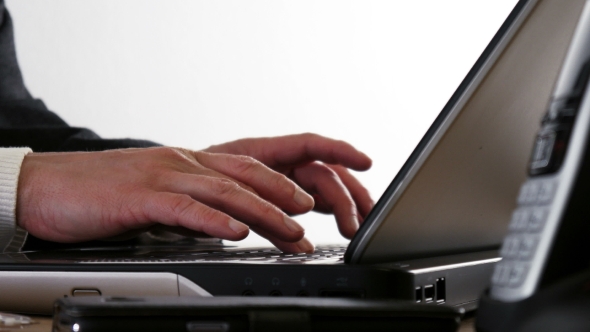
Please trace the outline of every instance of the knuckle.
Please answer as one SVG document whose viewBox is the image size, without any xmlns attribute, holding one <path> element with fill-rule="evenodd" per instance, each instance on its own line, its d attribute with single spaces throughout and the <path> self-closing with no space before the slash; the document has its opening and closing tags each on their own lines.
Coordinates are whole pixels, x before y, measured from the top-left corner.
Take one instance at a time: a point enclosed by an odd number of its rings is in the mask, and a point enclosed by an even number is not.
<svg viewBox="0 0 590 332">
<path fill-rule="evenodd" d="M 172 197 L 169 203 L 169 207 L 174 215 L 178 217 L 180 217 L 186 215 L 190 209 L 194 202 L 190 196 L 186 195 L 179 195 Z"/>
<path fill-rule="evenodd" d="M 227 179 L 221 178 L 214 180 L 214 184 L 213 184 L 212 188 L 215 194 L 222 196 L 232 195 L 237 193 L 239 190 L 239 185 L 235 182 Z"/>
<path fill-rule="evenodd" d="M 322 164 L 316 164 L 316 169 L 320 176 L 332 180 L 339 180 L 339 177 L 337 173 L 329 167 Z"/>
<path fill-rule="evenodd" d="M 333 145 L 338 148 L 345 149 L 350 149 L 352 146 L 347 142 L 343 140 L 334 140 Z"/>
<path fill-rule="evenodd" d="M 280 210 L 270 203 L 264 200 L 259 200 L 254 206 L 257 211 L 262 215 L 277 218 L 281 218 L 282 216 L 282 212 L 278 211 Z"/>
<path fill-rule="evenodd" d="M 155 153 L 156 151 L 159 156 L 168 157 L 173 157 L 178 154 L 178 151 L 170 147 L 157 147 L 159 148 L 155 148 Z"/>
<path fill-rule="evenodd" d="M 135 165 L 141 170 L 145 172 L 150 173 L 158 172 L 167 170 L 169 165 L 168 161 L 173 155 L 172 149 L 160 147 L 155 148 L 147 149 L 143 158 L 136 160 Z"/>
<path fill-rule="evenodd" d="M 272 184 L 276 186 L 277 187 L 281 187 L 288 186 L 293 187 L 290 182 L 291 182 L 284 174 L 278 173 L 274 173 L 272 177 Z"/>
<path fill-rule="evenodd" d="M 224 218 L 224 214 L 217 210 L 210 208 L 205 208 L 200 211 L 200 216 L 202 220 L 204 225 L 206 225 L 212 222 L 217 222 Z"/>
<path fill-rule="evenodd" d="M 242 184 L 241 187 L 245 190 L 250 192 L 256 195 L 258 195 L 258 194 L 254 188 L 245 184 Z"/>
<path fill-rule="evenodd" d="M 187 161 L 187 156 L 184 151 L 181 150 L 176 148 L 168 147 L 160 147 L 155 149 L 157 149 L 158 158 L 161 158 L 162 160 L 181 161 Z"/>
<path fill-rule="evenodd" d="M 317 134 L 309 132 L 308 132 L 301 134 L 301 137 L 307 140 L 314 140 L 320 138 L 321 138 L 321 136 Z"/>
<path fill-rule="evenodd" d="M 248 156 L 240 155 L 239 156 L 235 156 L 234 160 L 235 158 L 234 168 L 243 173 L 246 173 L 251 172 L 255 170 L 261 166 L 261 163 L 253 158 Z"/>
<path fill-rule="evenodd" d="M 295 184 L 286 176 L 285 175 L 280 173 L 276 173 L 276 174 L 273 178 L 271 185 L 272 185 L 276 188 L 280 188 L 284 190 L 289 193 L 294 195 L 297 189 Z"/>
</svg>

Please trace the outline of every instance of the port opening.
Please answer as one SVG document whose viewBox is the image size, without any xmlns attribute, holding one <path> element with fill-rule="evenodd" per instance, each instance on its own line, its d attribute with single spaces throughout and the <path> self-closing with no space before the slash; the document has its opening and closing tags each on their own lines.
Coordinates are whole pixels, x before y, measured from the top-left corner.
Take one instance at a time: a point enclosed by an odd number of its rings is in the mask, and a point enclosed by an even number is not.
<svg viewBox="0 0 590 332">
<path fill-rule="evenodd" d="M 308 291 L 304 290 L 301 290 L 297 292 L 296 296 L 301 297 L 308 297 L 309 295 Z"/>
<path fill-rule="evenodd" d="M 416 287 L 415 290 L 415 302 L 418 303 L 422 302 L 422 288 L 420 287 Z"/>
<path fill-rule="evenodd" d="M 271 296 L 282 296 L 282 292 L 278 290 L 273 290 L 268 294 Z"/>
<path fill-rule="evenodd" d="M 319 293 L 320 298 L 321 297 L 325 297 L 344 298 L 364 298 L 365 294 L 363 290 L 359 290 L 331 289 L 322 289 Z"/>
<path fill-rule="evenodd" d="M 246 290 L 242 292 L 242 296 L 254 296 L 255 294 L 255 292 L 251 290 Z"/>
<path fill-rule="evenodd" d="M 435 289 L 433 284 L 429 284 L 431 285 L 425 285 L 424 288 L 424 302 L 432 302 L 434 299 L 435 293 Z"/>
<path fill-rule="evenodd" d="M 435 283 L 436 287 L 436 302 L 439 303 L 444 303 L 446 300 L 446 279 L 444 278 L 438 278 Z"/>
</svg>

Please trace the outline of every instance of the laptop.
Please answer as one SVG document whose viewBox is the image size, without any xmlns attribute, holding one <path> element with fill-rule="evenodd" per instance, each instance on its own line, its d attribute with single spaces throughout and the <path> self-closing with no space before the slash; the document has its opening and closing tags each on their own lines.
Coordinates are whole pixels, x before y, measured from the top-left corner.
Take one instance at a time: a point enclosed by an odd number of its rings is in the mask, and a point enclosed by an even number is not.
<svg viewBox="0 0 590 332">
<path fill-rule="evenodd" d="M 520 185 L 526 179 L 526 167 L 536 132 L 585 0 L 520 0 L 375 206 L 347 248 L 335 246 L 319 246 L 314 254 L 286 254 L 272 248 L 243 248 L 226 246 L 219 242 L 158 244 L 147 242 L 61 246 L 43 250 L 30 248 L 18 253 L 0 254 L 0 310 L 50 314 L 55 298 L 77 296 L 222 296 L 226 295 L 397 298 L 424 304 L 433 303 L 474 309 L 479 295 L 488 284 L 494 264 L 500 259 L 496 252 L 504 236 Z"/>
</svg>

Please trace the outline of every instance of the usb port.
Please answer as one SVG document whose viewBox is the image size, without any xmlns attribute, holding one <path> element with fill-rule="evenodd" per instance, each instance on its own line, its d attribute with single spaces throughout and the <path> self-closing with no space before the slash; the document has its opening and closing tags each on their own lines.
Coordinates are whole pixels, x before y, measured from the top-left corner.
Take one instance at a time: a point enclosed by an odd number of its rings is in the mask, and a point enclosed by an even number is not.
<svg viewBox="0 0 590 332">
<path fill-rule="evenodd" d="M 445 278 L 438 278 L 435 283 L 436 287 L 436 302 L 439 303 L 444 303 L 446 300 L 446 282 Z"/>
<path fill-rule="evenodd" d="M 424 302 L 428 303 L 433 301 L 435 293 L 435 289 L 433 284 L 429 284 L 431 285 L 425 285 L 424 288 Z"/>
<path fill-rule="evenodd" d="M 415 290 L 415 302 L 417 303 L 421 303 L 422 301 L 422 288 L 420 287 L 416 287 Z"/>
</svg>

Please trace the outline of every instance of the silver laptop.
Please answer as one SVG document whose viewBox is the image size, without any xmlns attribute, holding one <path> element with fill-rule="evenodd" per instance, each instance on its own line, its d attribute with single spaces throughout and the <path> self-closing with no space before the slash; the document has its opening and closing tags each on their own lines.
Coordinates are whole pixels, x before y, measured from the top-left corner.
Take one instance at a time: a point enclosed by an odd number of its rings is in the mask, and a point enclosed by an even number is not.
<svg viewBox="0 0 590 332">
<path fill-rule="evenodd" d="M 56 298 L 67 296 L 107 295 L 112 296 L 166 295 L 183 296 L 303 296 L 397 298 L 422 303 L 433 303 L 474 308 L 478 296 L 487 285 L 495 262 L 499 260 L 496 251 L 504 237 L 520 184 L 525 180 L 527 163 L 537 129 L 584 3 L 584 0 L 522 0 L 517 5 L 430 128 L 379 201 L 347 248 L 331 246 L 318 247 L 314 254 L 288 255 L 272 248 L 239 248 L 225 246 L 221 243 L 191 243 L 159 244 L 132 242 L 68 246 L 58 245 L 42 250 L 31 245 L 21 253 L 0 255 L 0 310 L 49 313 Z"/>
</svg>

